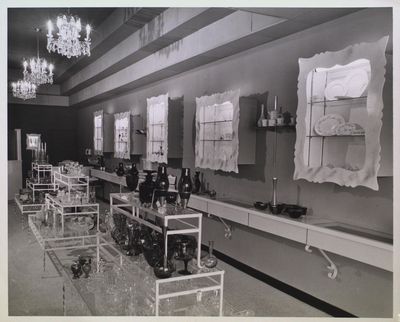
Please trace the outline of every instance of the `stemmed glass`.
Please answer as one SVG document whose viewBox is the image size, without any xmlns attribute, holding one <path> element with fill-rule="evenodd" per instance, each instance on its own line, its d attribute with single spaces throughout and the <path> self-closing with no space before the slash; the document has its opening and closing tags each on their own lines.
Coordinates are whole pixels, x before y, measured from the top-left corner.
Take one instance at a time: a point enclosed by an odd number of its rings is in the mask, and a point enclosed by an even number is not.
<svg viewBox="0 0 400 322">
<path fill-rule="evenodd" d="M 192 274 L 188 269 L 188 262 L 195 257 L 195 244 L 192 239 L 188 238 L 184 238 L 184 236 L 183 235 L 181 239 L 177 241 L 177 253 L 175 257 L 176 259 L 181 260 L 184 262 L 184 267 L 186 267 L 182 270 L 178 271 L 179 274 L 184 275 L 188 275 Z"/>
</svg>

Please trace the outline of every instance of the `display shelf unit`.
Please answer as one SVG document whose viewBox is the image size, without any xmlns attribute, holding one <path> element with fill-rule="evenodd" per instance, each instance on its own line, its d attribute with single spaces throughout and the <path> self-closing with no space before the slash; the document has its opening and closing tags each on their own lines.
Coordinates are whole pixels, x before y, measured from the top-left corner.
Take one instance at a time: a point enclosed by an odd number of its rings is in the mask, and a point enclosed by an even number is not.
<svg viewBox="0 0 400 322">
<path fill-rule="evenodd" d="M 212 215 L 221 217 L 230 221 L 278 236 L 321 249 L 368 264 L 387 271 L 393 271 L 393 236 L 380 232 L 336 222 L 328 218 L 307 215 L 296 219 L 283 215 L 273 215 L 267 210 L 264 211 L 256 209 L 250 204 L 246 205 L 238 205 L 237 202 L 221 199 L 215 200 L 205 196 L 192 195 L 187 206 Z"/>
<path fill-rule="evenodd" d="M 17 206 L 23 215 L 28 214 L 34 213 L 41 210 L 43 204 L 33 203 L 24 203 L 24 202 L 20 200 L 20 195 L 18 194 L 16 194 L 14 198 L 14 200 Z"/>
<path fill-rule="evenodd" d="M 109 235 L 99 233 L 86 236 L 60 236 L 58 231 L 48 227 L 43 227 L 40 219 L 35 215 L 29 215 L 29 225 L 40 246 L 49 257 L 63 281 L 62 292 L 64 315 L 67 315 L 69 298 L 67 289 L 71 288 L 78 295 L 80 303 L 85 306 L 85 312 L 90 315 L 192 315 L 193 308 L 201 305 L 202 315 L 223 315 L 223 297 L 224 271 L 215 268 L 211 269 L 200 269 L 191 265 L 192 275 L 182 276 L 175 274 L 170 278 L 161 280 L 156 278 L 151 267 L 147 265 L 143 255 L 128 257 L 122 254 L 118 246 L 114 245 Z M 77 251 L 87 256 L 91 256 L 93 268 L 90 279 L 74 279 L 70 267 L 72 263 L 76 258 Z M 200 302 L 205 296 L 214 296 L 214 300 L 206 306 Z M 115 285 L 117 279 L 123 279 L 126 290 Z M 75 257 L 71 255 L 73 249 Z M 126 305 L 121 305 L 120 301 Z"/>
<path fill-rule="evenodd" d="M 50 209 L 57 213 L 61 215 L 61 233 L 65 232 L 65 221 L 66 217 L 91 216 L 96 216 L 96 230 L 99 231 L 99 204 L 95 203 L 96 204 L 84 203 L 79 203 L 76 201 L 63 201 L 58 197 L 47 194 L 45 200 L 46 209 Z"/>
<path fill-rule="evenodd" d="M 331 182 L 343 186 L 351 187 L 364 186 L 374 190 L 379 190 L 377 177 L 381 174 L 390 175 L 391 171 L 389 165 L 392 159 L 388 153 L 387 145 L 391 146 L 392 138 L 387 135 L 390 131 L 382 131 L 383 91 L 385 80 L 385 68 L 386 62 L 385 51 L 389 37 L 385 36 L 375 42 L 354 44 L 339 51 L 319 53 L 310 58 L 300 58 L 299 62 L 297 124 L 296 123 L 295 166 L 294 179 L 304 179 L 317 183 Z M 363 131 L 366 135 L 360 135 Z"/>
<path fill-rule="evenodd" d="M 295 132 L 296 128 L 295 125 L 272 125 L 274 126 L 269 126 L 261 127 L 257 126 L 256 129 L 257 130 L 275 131 L 276 130 L 279 132 L 284 132 L 282 131 L 289 132 Z"/>
<path fill-rule="evenodd" d="M 202 213 L 189 209 L 178 208 L 173 205 L 167 204 L 165 209 L 163 209 L 163 214 L 151 208 L 142 207 L 138 198 L 138 195 L 131 193 L 112 193 L 110 196 L 110 209 L 111 215 L 114 213 L 119 213 L 124 215 L 129 218 L 134 220 L 143 225 L 147 226 L 156 231 L 164 235 L 163 228 L 164 226 L 166 232 L 165 245 L 165 249 L 168 250 L 168 236 L 179 234 L 193 234 L 197 235 L 197 262 L 200 268 L 201 245 L 202 229 Z M 158 218 L 162 221 L 163 227 L 157 226 L 146 220 L 148 218 L 153 219 Z M 168 256 L 166 250 L 165 257 Z"/>
<path fill-rule="evenodd" d="M 50 164 L 44 163 L 32 162 L 31 166 L 32 176 L 36 179 L 38 183 L 42 183 L 42 180 L 46 177 L 52 178 L 52 165 Z"/>
<path fill-rule="evenodd" d="M 58 184 L 53 182 L 49 183 L 39 183 L 33 182 L 29 179 L 27 179 L 26 182 L 26 187 L 32 190 L 32 198 L 34 203 L 36 198 L 35 194 L 38 192 L 43 192 L 56 191 L 59 189 L 59 185 Z"/>
<path fill-rule="evenodd" d="M 59 184 L 60 187 L 67 187 L 69 193 L 71 193 L 71 191 L 82 189 L 86 190 L 86 195 L 89 196 L 89 176 L 84 175 L 80 175 L 64 174 L 60 172 L 53 172 L 54 174 L 54 182 Z"/>
</svg>

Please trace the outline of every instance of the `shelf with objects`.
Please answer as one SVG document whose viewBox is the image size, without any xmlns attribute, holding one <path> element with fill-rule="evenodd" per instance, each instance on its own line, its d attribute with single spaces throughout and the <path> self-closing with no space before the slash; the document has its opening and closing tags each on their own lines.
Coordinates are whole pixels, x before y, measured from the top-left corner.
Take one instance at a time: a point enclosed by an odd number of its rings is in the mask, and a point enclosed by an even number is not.
<svg viewBox="0 0 400 322">
<path fill-rule="evenodd" d="M 147 98 L 147 107 L 146 111 L 147 115 L 146 130 L 146 157 L 147 161 L 152 162 L 167 163 L 169 158 L 182 158 L 183 152 L 183 98 L 170 98 L 168 93 L 154 97 Z"/>
<path fill-rule="evenodd" d="M 60 188 L 66 188 L 69 194 L 74 191 L 81 190 L 85 192 L 88 197 L 89 195 L 89 176 L 83 174 L 83 166 L 75 162 L 71 162 L 65 166 L 61 167 L 60 171 L 53 171 L 54 182 L 58 184 Z"/>
<path fill-rule="evenodd" d="M 195 168 L 206 168 L 238 173 L 238 165 L 251 164 L 255 164 L 255 145 L 251 144 L 238 144 L 241 142 L 250 142 L 255 141 L 256 136 L 256 132 L 252 125 L 254 121 L 257 104 L 256 99 L 245 97 L 240 97 L 240 90 L 235 90 L 196 98 L 196 108 L 195 125 L 196 129 L 195 150 Z"/>
<path fill-rule="evenodd" d="M 73 192 L 69 194 L 63 191 L 59 191 L 57 196 L 47 194 L 45 198 L 45 209 L 61 215 L 60 225 L 61 223 L 61 233 L 63 233 L 68 225 L 69 230 L 74 230 L 78 232 L 84 232 L 88 230 L 88 227 L 95 228 L 98 232 L 100 219 L 99 218 L 99 204 L 90 202 L 88 196 L 78 191 Z"/>
<path fill-rule="evenodd" d="M 222 315 L 223 305 L 223 281 L 224 271 L 216 267 L 207 268 L 202 264 L 201 251 L 202 213 L 158 200 L 158 210 L 141 203 L 138 194 L 130 193 L 115 193 L 110 195 L 110 210 L 113 217 L 118 214 L 125 216 L 127 221 L 131 222 L 128 226 L 137 231 L 147 232 L 148 236 L 142 237 L 145 241 L 143 253 L 150 270 L 155 271 L 151 275 L 155 277 L 156 315 L 158 315 L 160 308 L 159 301 L 180 297 L 192 296 L 200 297 L 197 301 L 201 301 L 202 294 L 213 293 L 217 294 L 219 311 L 212 315 Z M 184 261 L 183 269 L 177 270 L 173 261 L 175 259 Z M 174 283 L 181 284 L 183 289 L 168 292 Z M 152 249 L 155 242 L 159 245 Z M 152 203 L 155 202 L 154 193 Z M 204 312 L 204 316 L 211 313 Z M 197 242 L 195 237 L 191 235 L 197 235 Z M 186 299 L 182 299 L 183 304 Z"/>
<path fill-rule="evenodd" d="M 311 58 L 299 60 L 300 69 L 299 76 L 295 156 L 295 170 L 294 179 L 305 179 L 316 183 L 331 182 L 347 187 L 365 186 L 374 190 L 379 190 L 377 178 L 381 172 L 388 176 L 388 155 L 380 151 L 387 151 L 383 146 L 390 143 L 392 139 L 385 135 L 381 137 L 383 101 L 383 90 L 385 79 L 385 49 L 389 37 L 384 37 L 373 43 L 363 43 L 351 46 L 336 52 L 327 52 L 318 54 Z M 385 163 L 385 167 L 380 166 Z"/>
</svg>

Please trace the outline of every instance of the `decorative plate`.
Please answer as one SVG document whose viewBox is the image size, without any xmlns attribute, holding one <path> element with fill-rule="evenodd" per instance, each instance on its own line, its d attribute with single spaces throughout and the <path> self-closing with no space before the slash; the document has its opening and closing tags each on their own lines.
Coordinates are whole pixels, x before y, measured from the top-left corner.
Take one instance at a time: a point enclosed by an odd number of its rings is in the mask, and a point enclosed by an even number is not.
<svg viewBox="0 0 400 322">
<path fill-rule="evenodd" d="M 69 230 L 77 232 L 86 232 L 94 227 L 94 221 L 92 218 L 88 217 L 77 217 L 72 219 L 72 220 L 65 223 L 66 228 Z"/>
<path fill-rule="evenodd" d="M 346 87 L 343 81 L 341 80 L 335 80 L 331 82 L 330 82 L 325 89 L 324 93 L 327 100 L 335 100 L 337 96 L 342 96 L 346 95 Z"/>
<path fill-rule="evenodd" d="M 366 134 L 365 133 L 364 129 L 358 124 L 356 123 L 344 123 L 346 124 L 342 124 L 336 127 L 336 135 L 340 136 L 345 135 L 354 135 L 354 136 Z"/>
<path fill-rule="evenodd" d="M 317 120 L 315 124 L 314 129 L 317 134 L 321 136 L 329 136 L 336 135 L 336 128 L 340 125 L 344 124 L 345 122 L 344 118 L 341 115 L 337 114 L 330 114 L 323 116 Z"/>
<path fill-rule="evenodd" d="M 346 86 L 346 91 L 345 95 L 353 98 L 361 96 L 367 87 L 369 82 L 368 73 L 363 69 L 360 68 L 353 70 L 347 77 L 345 82 Z"/>
</svg>

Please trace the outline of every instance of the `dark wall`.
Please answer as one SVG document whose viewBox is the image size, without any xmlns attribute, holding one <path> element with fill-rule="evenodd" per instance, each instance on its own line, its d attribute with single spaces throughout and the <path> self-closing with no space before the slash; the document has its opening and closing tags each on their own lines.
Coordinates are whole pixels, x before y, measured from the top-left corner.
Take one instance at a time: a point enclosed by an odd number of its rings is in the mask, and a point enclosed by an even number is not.
<svg viewBox="0 0 400 322">
<path fill-rule="evenodd" d="M 30 150 L 26 150 L 26 133 L 34 133 L 41 134 L 42 141 L 47 143 L 47 148 L 50 164 L 56 164 L 60 161 L 67 159 L 76 160 L 77 156 L 77 118 L 77 113 L 76 109 L 66 107 L 46 106 L 42 106 L 15 104 L 8 104 L 8 134 L 14 129 L 21 129 L 23 172 L 23 177 L 25 178 L 30 167 L 32 158 L 32 154 Z"/>
</svg>

